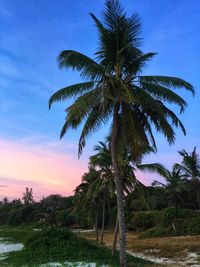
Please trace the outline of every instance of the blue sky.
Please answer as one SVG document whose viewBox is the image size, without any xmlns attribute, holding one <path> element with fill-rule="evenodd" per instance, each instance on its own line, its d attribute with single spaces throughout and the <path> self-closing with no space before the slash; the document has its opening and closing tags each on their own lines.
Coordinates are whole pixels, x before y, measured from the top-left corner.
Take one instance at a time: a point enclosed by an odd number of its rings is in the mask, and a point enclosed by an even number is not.
<svg viewBox="0 0 200 267">
<path fill-rule="evenodd" d="M 0 138 L 3 143 L 8 142 L 12 148 L 12 143 L 25 144 L 31 147 L 40 147 L 52 149 L 58 153 L 68 156 L 76 157 L 77 145 L 79 131 L 70 131 L 63 140 L 59 141 L 59 133 L 64 121 L 65 115 L 64 110 L 68 103 L 55 104 L 50 112 L 48 108 L 48 100 L 51 94 L 58 89 L 70 84 L 81 81 L 77 72 L 58 70 L 56 59 L 60 51 L 67 49 L 77 50 L 92 57 L 97 45 L 96 30 L 88 13 L 92 12 L 99 17 L 103 9 L 104 1 L 74 0 L 75 1 L 53 0 L 49 1 L 45 0 L 0 0 L 0 23 L 1 27 L 0 34 Z M 134 12 L 138 12 L 142 20 L 143 28 L 142 37 L 144 38 L 143 47 L 144 52 L 158 52 L 158 54 L 144 71 L 145 74 L 169 75 L 183 78 L 193 84 L 196 90 L 196 95 L 194 99 L 188 92 L 179 92 L 188 101 L 188 108 L 181 118 L 187 130 L 186 138 L 178 130 L 176 144 L 169 147 L 163 137 L 157 135 L 158 154 L 144 160 L 149 161 L 160 161 L 169 166 L 177 156 L 176 151 L 184 148 L 190 152 L 194 146 L 200 147 L 200 140 L 199 136 L 200 128 L 200 90 L 200 67 L 199 63 L 200 53 L 199 45 L 200 41 L 200 0 L 168 0 L 164 1 L 160 0 L 155 1 L 147 0 L 122 0 L 122 4 L 130 15 Z M 97 134 L 88 139 L 88 143 L 81 161 L 84 161 L 86 166 L 87 157 L 91 154 L 93 146 L 106 135 L 107 131 L 103 126 Z M 13 173 L 11 178 L 8 172 L 8 179 L 15 179 Z M 0 184 L 2 175 L 0 166 Z M 27 184 L 29 180 L 27 176 Z"/>
</svg>

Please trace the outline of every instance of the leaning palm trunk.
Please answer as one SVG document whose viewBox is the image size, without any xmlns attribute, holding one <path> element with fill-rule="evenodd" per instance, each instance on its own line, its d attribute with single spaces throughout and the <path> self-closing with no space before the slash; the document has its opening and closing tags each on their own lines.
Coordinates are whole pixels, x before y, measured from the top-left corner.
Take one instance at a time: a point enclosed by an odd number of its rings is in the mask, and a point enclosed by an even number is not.
<svg viewBox="0 0 200 267">
<path fill-rule="evenodd" d="M 103 244 L 104 231 L 105 223 L 105 200 L 106 198 L 105 193 L 104 191 L 103 204 L 102 217 L 102 221 L 101 236 L 101 244 Z"/>
<path fill-rule="evenodd" d="M 117 195 L 117 208 L 118 210 L 119 228 L 120 237 L 119 242 L 120 264 L 120 267 L 126 267 L 127 265 L 126 252 L 126 230 L 125 215 L 124 211 L 123 192 L 123 188 L 122 179 L 120 171 L 120 168 L 118 160 L 117 149 L 117 145 L 118 125 L 118 105 L 116 105 L 114 109 L 113 122 L 112 133 L 111 148 L 112 162 L 115 178 L 115 183 Z"/>
<path fill-rule="evenodd" d="M 117 238 L 119 230 L 119 226 L 118 213 L 117 215 L 115 227 L 114 234 L 113 245 L 112 250 L 112 254 L 113 256 L 116 250 Z"/>
</svg>

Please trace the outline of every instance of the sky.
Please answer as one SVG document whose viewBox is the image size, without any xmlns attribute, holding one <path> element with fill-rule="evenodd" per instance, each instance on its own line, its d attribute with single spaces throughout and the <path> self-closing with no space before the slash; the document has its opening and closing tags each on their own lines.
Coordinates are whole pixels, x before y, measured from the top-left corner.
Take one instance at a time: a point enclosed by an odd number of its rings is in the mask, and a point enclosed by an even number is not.
<svg viewBox="0 0 200 267">
<path fill-rule="evenodd" d="M 7 196 L 11 199 L 21 197 L 26 187 L 32 187 L 35 199 L 39 200 L 44 196 L 54 193 L 66 196 L 73 194 L 73 190 L 81 181 L 82 174 L 87 171 L 88 158 L 93 152 L 93 147 L 107 135 L 108 128 L 104 126 L 95 134 L 89 137 L 82 157 L 78 160 L 77 153 L 77 146 L 80 130 L 74 131 L 69 131 L 63 139 L 59 141 L 59 134 L 65 118 L 65 109 L 71 102 L 54 104 L 49 112 L 48 107 L 48 100 L 53 92 L 68 85 L 82 81 L 77 73 L 59 69 L 56 59 L 61 51 L 67 49 L 73 49 L 92 57 L 98 45 L 96 30 L 89 14 L 91 12 L 100 18 L 104 5 L 104 0 L 50 0 L 18 0 L 0 0 L 0 150 L 0 199 Z M 156 134 L 158 153 L 144 158 L 144 162 L 160 162 L 171 168 L 172 164 L 181 160 L 177 152 L 183 148 L 190 152 L 195 145 L 200 152 L 200 140 L 199 136 L 200 128 L 200 66 L 199 62 L 200 56 L 200 0 L 156 0 L 122 0 L 121 3 L 127 11 L 127 16 L 137 12 L 141 18 L 143 27 L 142 35 L 143 39 L 143 44 L 142 48 L 144 52 L 157 52 L 158 54 L 144 70 L 144 74 L 176 76 L 184 79 L 193 84 L 196 91 L 195 99 L 190 93 L 182 91 L 177 92 L 188 102 L 188 109 L 180 117 L 187 131 L 186 137 L 178 130 L 175 144 L 170 147 L 161 135 Z M 155 175 L 144 174 L 138 173 L 138 177 L 147 185 L 155 179 Z"/>
</svg>

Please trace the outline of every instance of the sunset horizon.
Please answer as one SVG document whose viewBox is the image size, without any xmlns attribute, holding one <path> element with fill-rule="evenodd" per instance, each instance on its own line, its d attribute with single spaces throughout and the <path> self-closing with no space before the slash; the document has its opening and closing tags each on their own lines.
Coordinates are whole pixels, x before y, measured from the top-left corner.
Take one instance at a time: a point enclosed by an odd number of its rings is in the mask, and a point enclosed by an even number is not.
<svg viewBox="0 0 200 267">
<path fill-rule="evenodd" d="M 0 118 L 0 145 L 1 149 L 0 162 L 0 193 L 0 199 L 6 196 L 10 198 L 21 198 L 26 187 L 32 188 L 36 200 L 51 194 L 72 195 L 75 188 L 81 181 L 81 177 L 88 169 L 87 163 L 89 157 L 94 153 L 93 148 L 99 141 L 103 141 L 109 131 L 109 124 L 90 136 L 82 155 L 78 160 L 78 142 L 81 126 L 78 131 L 70 130 L 63 139 L 59 141 L 59 134 L 65 119 L 65 108 L 70 104 L 71 100 L 61 104 L 55 104 L 49 112 L 48 107 L 48 101 L 53 92 L 68 85 L 82 81 L 78 73 L 71 71 L 60 70 L 56 60 L 60 52 L 65 49 L 74 49 L 93 57 L 97 47 L 96 36 L 96 30 L 88 13 L 92 12 L 101 17 L 102 6 L 101 2 L 96 3 L 86 0 L 84 5 L 81 1 L 75 1 L 68 6 L 64 0 L 58 6 L 56 1 L 43 1 L 35 5 L 35 1 L 29 1 L 28 5 L 25 1 L 10 1 L 0 0 L 0 20 L 2 27 L 0 38 L 0 92 L 1 109 Z M 175 75 L 190 82 L 196 90 L 195 98 L 188 92 L 177 91 L 187 100 L 188 107 L 180 117 L 188 133 L 185 137 L 180 131 L 176 131 L 176 140 L 174 145 L 169 146 L 162 136 L 155 132 L 157 141 L 158 153 L 144 158 L 143 163 L 160 162 L 170 168 L 175 161 L 181 161 L 178 151 L 184 149 L 190 153 L 196 145 L 198 152 L 200 147 L 199 131 L 200 127 L 200 117 L 199 103 L 200 99 L 199 88 L 200 84 L 198 78 L 199 72 L 198 59 L 200 55 L 197 45 L 200 36 L 194 34 L 198 29 L 198 2 L 193 5 L 187 5 L 185 1 L 171 1 L 147 4 L 148 0 L 142 1 L 121 1 L 128 11 L 137 11 L 142 19 L 144 41 L 142 47 L 143 51 L 159 52 L 144 70 L 144 74 L 169 75 Z M 139 174 L 139 179 L 145 184 L 149 186 L 155 177 L 162 179 L 152 174 Z M 160 10 L 168 10 L 161 15 L 157 16 Z M 154 15 L 149 15 L 153 9 Z M 170 21 L 168 13 L 171 12 Z"/>
</svg>

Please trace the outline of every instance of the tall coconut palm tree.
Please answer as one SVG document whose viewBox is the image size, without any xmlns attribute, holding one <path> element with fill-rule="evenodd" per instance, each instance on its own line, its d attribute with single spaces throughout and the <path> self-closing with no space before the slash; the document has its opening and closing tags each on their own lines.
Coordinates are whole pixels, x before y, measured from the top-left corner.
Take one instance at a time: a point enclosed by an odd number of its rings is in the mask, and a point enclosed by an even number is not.
<svg viewBox="0 0 200 267">
<path fill-rule="evenodd" d="M 164 102 L 172 103 L 180 107 L 180 112 L 183 112 L 186 106 L 186 102 L 176 93 L 171 90 L 183 88 L 194 93 L 192 85 L 185 81 L 176 77 L 160 76 L 142 76 L 141 73 L 143 68 L 149 60 L 151 60 L 156 53 L 144 53 L 140 50 L 141 40 L 140 36 L 141 28 L 140 20 L 137 14 L 127 17 L 126 13 L 117 0 L 107 0 L 105 3 L 105 9 L 102 22 L 94 14 L 90 14 L 95 23 L 98 33 L 99 46 L 95 56 L 95 60 L 79 52 L 71 50 L 62 51 L 58 57 L 58 61 L 61 68 L 69 68 L 79 71 L 81 77 L 88 81 L 76 84 L 63 88 L 52 95 L 49 101 L 49 108 L 55 101 L 63 101 L 69 98 L 75 97 L 75 102 L 66 109 L 66 120 L 61 132 L 61 137 L 63 137 L 69 128 L 75 129 L 84 122 L 84 126 L 79 139 L 79 156 L 86 143 L 86 138 L 93 132 L 98 130 L 100 125 L 105 124 L 111 121 L 111 148 L 112 162 L 115 178 L 119 222 L 120 240 L 120 266 L 127 266 L 126 259 L 126 226 L 125 221 L 122 176 L 119 165 L 118 152 L 119 143 L 123 144 L 131 155 L 133 160 L 138 160 L 142 152 L 149 146 L 156 148 L 156 145 L 151 126 L 153 124 L 156 130 L 164 135 L 171 145 L 175 140 L 175 136 L 174 127 L 180 127 L 185 135 L 185 129 L 181 122 L 174 112 L 165 105 Z"/>
</svg>

